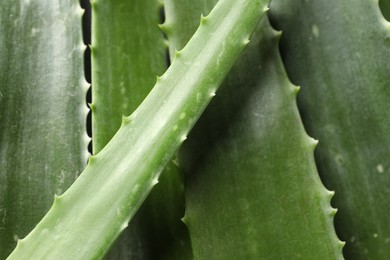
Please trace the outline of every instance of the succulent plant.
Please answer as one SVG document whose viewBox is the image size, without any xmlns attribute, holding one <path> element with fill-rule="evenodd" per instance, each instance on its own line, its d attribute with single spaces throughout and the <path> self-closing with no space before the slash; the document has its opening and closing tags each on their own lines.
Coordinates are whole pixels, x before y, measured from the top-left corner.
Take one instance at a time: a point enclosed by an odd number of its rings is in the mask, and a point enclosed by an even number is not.
<svg viewBox="0 0 390 260">
<path fill-rule="evenodd" d="M 390 27 L 385 18 L 390 16 L 390 1 L 282 0 L 203 0 L 196 1 L 176 0 L 124 0 L 81 2 L 88 14 L 92 10 L 92 23 L 83 12 L 78 1 L 17 0 L 0 3 L 0 259 L 204 259 L 386 259 L 390 257 L 390 223 L 387 213 L 390 207 L 390 138 L 390 62 Z M 91 43 L 86 39 L 92 28 Z M 88 106 L 91 114 L 87 121 Z"/>
</svg>

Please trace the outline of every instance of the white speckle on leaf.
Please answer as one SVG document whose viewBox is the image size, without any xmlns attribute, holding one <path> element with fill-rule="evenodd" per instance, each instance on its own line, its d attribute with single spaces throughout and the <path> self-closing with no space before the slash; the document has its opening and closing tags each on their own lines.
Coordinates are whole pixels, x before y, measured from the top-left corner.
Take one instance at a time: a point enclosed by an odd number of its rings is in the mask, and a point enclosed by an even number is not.
<svg viewBox="0 0 390 260">
<path fill-rule="evenodd" d="M 202 99 L 202 95 L 199 91 L 196 95 L 196 99 L 197 103 L 200 103 Z"/>
<path fill-rule="evenodd" d="M 315 37 L 318 38 L 320 33 L 318 26 L 315 24 L 313 24 L 312 27 L 312 32 Z"/>
<path fill-rule="evenodd" d="M 384 171 L 383 165 L 379 164 L 376 166 L 376 170 L 380 173 L 383 173 Z"/>
<path fill-rule="evenodd" d="M 378 236 L 377 232 L 376 234 L 375 232 L 373 235 L 374 238 L 377 238 Z"/>
<path fill-rule="evenodd" d="M 334 158 L 337 164 L 341 166 L 344 164 L 344 159 L 342 155 L 338 154 L 336 154 L 335 158 Z"/>
<path fill-rule="evenodd" d="M 221 50 L 217 58 L 217 64 L 215 65 L 219 66 L 220 64 L 220 60 L 223 56 L 225 51 L 225 41 L 223 41 L 222 45 Z"/>
<path fill-rule="evenodd" d="M 120 84 L 120 91 L 121 95 L 127 94 L 126 93 L 126 89 L 123 81 L 121 81 Z"/>
<path fill-rule="evenodd" d="M 136 184 L 133 189 L 132 193 L 137 193 L 140 187 L 140 184 Z"/>
<path fill-rule="evenodd" d="M 38 32 L 39 34 L 40 30 L 36 28 L 33 27 L 31 30 L 31 36 L 34 37 Z"/>
<path fill-rule="evenodd" d="M 64 184 L 65 180 L 65 173 L 62 169 L 61 172 L 59 176 L 58 177 L 58 181 L 60 185 Z"/>
<path fill-rule="evenodd" d="M 41 232 L 42 237 L 43 236 L 47 236 L 47 235 L 49 232 L 49 230 L 47 229 L 43 229 Z"/>
<path fill-rule="evenodd" d="M 186 117 L 186 113 L 184 112 L 183 111 L 180 115 L 180 117 L 179 117 L 181 120 L 185 118 Z"/>
<path fill-rule="evenodd" d="M 0 209 L 0 213 L 1 211 L 3 215 L 2 219 L 2 223 L 5 224 L 6 217 L 7 213 L 6 209 Z"/>
</svg>

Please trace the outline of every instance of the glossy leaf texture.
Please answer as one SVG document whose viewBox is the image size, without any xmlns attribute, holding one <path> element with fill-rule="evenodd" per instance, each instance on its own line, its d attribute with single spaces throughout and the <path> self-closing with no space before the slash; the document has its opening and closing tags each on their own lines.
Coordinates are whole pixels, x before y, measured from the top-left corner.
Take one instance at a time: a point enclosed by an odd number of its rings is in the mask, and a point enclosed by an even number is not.
<svg viewBox="0 0 390 260">
<path fill-rule="evenodd" d="M 209 16 L 201 19 L 201 25 L 184 49 L 176 55 L 175 60 L 164 75 L 159 78 L 156 85 L 147 97 L 131 116 L 123 118 L 122 126 L 110 142 L 97 154 L 91 157 L 86 168 L 78 179 L 63 195 L 56 197 L 53 205 L 49 212 L 31 233 L 24 239 L 19 241 L 17 247 L 8 259 L 98 259 L 103 257 L 113 242 L 124 229 L 152 188 L 158 181 L 159 174 L 184 140 L 189 131 L 202 113 L 238 56 L 248 42 L 250 36 L 264 12 L 267 2 L 260 0 L 223 0 L 218 3 Z"/>
<path fill-rule="evenodd" d="M 86 163 L 88 154 L 87 147 L 88 139 L 85 128 L 87 109 L 85 98 L 88 86 L 83 76 L 83 54 L 85 47 L 82 42 L 81 21 L 82 11 L 77 1 L 66 0 L 62 1 L 18 1 L 2 1 L 0 11 L 0 259 L 5 259 L 15 247 L 18 238 L 22 238 L 28 234 L 50 208 L 54 195 L 63 193 L 77 177 Z"/>
<path fill-rule="evenodd" d="M 284 0 L 275 0 L 271 5 L 273 23 L 284 32 L 281 45 L 288 74 L 294 83 L 301 85 L 302 89 L 298 99 L 304 122 L 309 134 L 320 141 L 316 154 L 316 159 L 320 174 L 327 188 L 337 191 L 333 203 L 339 210 L 335 218 L 336 231 L 340 238 L 347 242 L 343 253 L 347 259 L 387 259 L 390 254 L 390 219 L 387 214 L 390 207 L 390 134 L 390 25 L 383 17 L 379 9 L 378 1 L 353 0 L 349 1 L 326 0 L 316 1 Z"/>
<path fill-rule="evenodd" d="M 295 257 L 305 259 L 342 259 L 341 250 L 342 244 L 335 235 L 333 224 L 333 216 L 335 212 L 330 206 L 330 199 L 333 193 L 328 191 L 323 187 L 316 170 L 313 151 L 316 142 L 307 136 L 302 125 L 295 101 L 297 90 L 288 80 L 278 54 L 278 40 L 279 34 L 272 30 L 265 18 L 253 35 L 250 43 L 225 80 L 220 90 L 194 128 L 180 152 L 179 161 L 185 175 L 186 213 L 184 220 L 189 228 L 195 259 L 285 259 Z M 189 1 L 183 5 L 181 1 L 166 0 L 166 10 L 178 15 L 170 21 L 168 15 L 165 27 L 168 32 L 168 40 L 179 50 L 186 42 L 186 36 L 178 32 L 195 30 L 195 20 L 188 20 L 190 12 L 194 18 L 207 11 L 206 5 L 211 6 L 217 1 L 198 1 L 193 4 Z M 181 8 L 189 10 L 184 12 Z"/>
<path fill-rule="evenodd" d="M 93 147 L 94 153 L 98 153 L 114 135 L 121 125 L 122 115 L 130 115 L 138 106 L 151 90 L 156 79 L 156 75 L 162 75 L 166 68 L 166 46 L 163 35 L 158 26 L 160 19 L 161 4 L 156 0 L 118 1 L 103 1 L 95 0 L 92 5 L 93 9 L 92 72 L 92 102 Z M 183 258 L 185 254 L 190 253 L 188 233 L 185 226 L 180 220 L 184 213 L 184 197 L 181 177 L 176 165 L 171 162 L 162 174 L 159 183 L 146 200 L 121 236 L 107 255 L 106 259 L 172 259 L 174 253 L 177 258 Z"/>
</svg>

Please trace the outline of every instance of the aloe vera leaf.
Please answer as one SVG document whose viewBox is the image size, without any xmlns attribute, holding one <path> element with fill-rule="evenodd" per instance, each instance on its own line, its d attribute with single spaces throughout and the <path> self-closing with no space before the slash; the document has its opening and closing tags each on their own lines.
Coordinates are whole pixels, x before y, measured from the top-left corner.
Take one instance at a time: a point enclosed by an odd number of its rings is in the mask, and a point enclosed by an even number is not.
<svg viewBox="0 0 390 260">
<path fill-rule="evenodd" d="M 389 159 L 390 149 L 390 87 L 390 38 L 389 23 L 383 19 L 376 1 L 309 1 L 286 1 L 276 0 L 271 7 L 274 24 L 283 30 L 282 45 L 287 71 L 293 82 L 303 87 L 298 99 L 304 122 L 310 135 L 320 140 L 316 155 L 316 159 L 320 174 L 327 188 L 337 191 L 332 203 L 340 210 L 335 218 L 336 233 L 347 243 L 344 252 L 346 259 L 387 259 L 390 254 L 390 220 L 388 216 L 390 205 L 390 163 Z"/>
<path fill-rule="evenodd" d="M 183 50 L 176 53 L 176 59 L 163 76 L 159 78 L 153 90 L 131 116 L 123 118 L 122 126 L 110 142 L 97 154 L 91 157 L 83 173 L 64 194 L 55 198 L 52 208 L 32 232 L 24 239 L 19 241 L 16 248 L 8 259 L 94 259 L 101 258 L 122 230 L 126 228 L 127 224 L 152 188 L 158 181 L 158 175 L 182 142 L 213 96 L 237 57 L 249 41 L 249 37 L 266 9 L 267 1 L 257 0 L 221 0 L 209 15 L 202 18 L 200 27 Z M 95 9 L 100 7 L 95 3 Z"/>
<path fill-rule="evenodd" d="M 385 18 L 389 21 L 390 19 L 390 0 L 380 0 L 379 3 L 381 10 Z"/>
<path fill-rule="evenodd" d="M 91 48 L 92 68 L 92 96 L 93 148 L 95 154 L 99 152 L 111 139 L 121 125 L 122 115 L 130 115 L 139 105 L 151 90 L 156 79 L 156 75 L 162 75 L 166 69 L 164 40 L 162 34 L 157 25 L 159 21 L 159 12 L 161 5 L 158 0 L 132 1 L 112 0 L 114 1 L 94 0 L 92 4 L 92 44 Z"/>
<path fill-rule="evenodd" d="M 278 34 L 271 29 L 265 18 L 252 37 L 251 42 L 227 77 L 220 91 L 197 123 L 180 152 L 180 163 L 185 173 L 186 215 L 184 219 L 189 228 L 195 259 L 286 259 L 296 257 L 304 259 L 342 259 L 341 249 L 342 245 L 335 235 L 333 224 L 334 210 L 329 206 L 332 193 L 324 189 L 317 173 L 313 154 L 315 143 L 306 134 L 301 123 L 295 100 L 297 90 L 288 80 L 278 54 Z M 168 40 L 175 44 L 178 49 L 186 43 L 186 38 L 175 31 L 194 31 L 194 22 L 190 23 L 185 20 L 189 15 L 179 17 L 182 6 L 194 13 L 201 12 L 202 0 L 192 5 L 190 1 L 183 6 L 181 1 L 166 0 L 166 11 L 175 10 L 178 14 L 175 20 L 168 20 L 164 27 L 169 28 Z M 202 1 L 206 3 L 213 5 L 213 1 Z"/>
<path fill-rule="evenodd" d="M 114 135 L 121 125 L 122 115 L 130 115 L 151 90 L 156 79 L 156 75 L 162 75 L 166 68 L 166 47 L 161 30 L 157 26 L 160 19 L 159 12 L 162 4 L 155 0 L 140 0 L 138 1 L 97 1 L 93 5 L 92 80 L 93 84 L 92 91 L 93 105 L 92 103 L 93 147 L 94 153 L 98 153 Z M 106 259 L 162 259 L 166 257 L 172 259 L 172 255 L 167 253 L 190 253 L 188 236 L 186 226 L 179 220 L 184 214 L 184 196 L 179 172 L 175 164 L 171 163 L 162 173 L 159 183 L 146 200 L 130 223 L 129 227 L 125 230 L 108 254 Z"/>
<path fill-rule="evenodd" d="M 88 139 L 85 128 L 87 109 L 85 98 L 87 87 L 83 74 L 83 53 L 85 47 L 82 42 L 81 23 L 82 11 L 77 1 L 37 1 L 2 1 L 0 11 L 0 259 L 5 259 L 15 246 L 18 238 L 28 234 L 50 208 L 55 193 L 60 194 L 68 188 L 86 164 L 88 154 L 87 149 Z"/>
<path fill-rule="evenodd" d="M 160 27 L 165 34 L 168 39 L 169 43 L 169 52 L 171 60 L 173 60 L 176 51 L 182 49 L 189 40 L 198 27 L 198 23 L 200 15 L 206 16 L 219 0 L 214 0 L 204 1 L 206 0 L 195 1 L 177 2 L 173 0 L 164 0 L 165 21 Z"/>
</svg>

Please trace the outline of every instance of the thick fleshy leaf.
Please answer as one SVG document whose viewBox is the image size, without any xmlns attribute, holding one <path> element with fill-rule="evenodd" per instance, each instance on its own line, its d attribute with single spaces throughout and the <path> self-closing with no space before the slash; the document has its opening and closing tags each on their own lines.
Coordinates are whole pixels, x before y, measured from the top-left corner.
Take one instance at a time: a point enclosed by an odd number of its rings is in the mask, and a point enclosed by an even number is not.
<svg viewBox="0 0 390 260">
<path fill-rule="evenodd" d="M 295 102 L 297 89 L 289 83 L 278 54 L 278 35 L 271 28 L 265 19 L 252 37 L 251 42 L 226 79 L 220 91 L 200 119 L 181 150 L 180 161 L 185 174 L 186 214 L 184 220 L 189 228 L 195 259 L 286 259 L 294 256 L 306 259 L 341 259 L 341 244 L 336 237 L 333 226 L 333 211 L 330 206 L 331 193 L 326 190 L 321 183 L 315 166 L 313 151 L 316 143 L 307 136 L 303 128 Z M 196 17 L 215 1 L 198 1 L 194 4 L 190 1 L 184 5 L 179 1 L 166 0 L 166 10 L 178 15 L 173 19 L 167 19 L 168 40 L 179 50 L 186 42 L 186 36 L 178 32 L 194 30 L 196 20 L 188 21 L 189 13 Z M 189 10 L 185 13 L 181 8 Z"/>
<path fill-rule="evenodd" d="M 53 1 L 21 1 L 14 1 L 2 1 L 0 11 L 0 259 L 4 259 L 15 248 L 17 239 L 27 235 L 50 208 L 55 193 L 60 194 L 65 191 L 76 178 L 86 164 L 88 139 L 85 128 L 87 109 L 85 97 L 88 86 L 83 77 L 83 54 L 85 47 L 82 42 L 81 23 L 82 11 L 77 0 Z"/>
<path fill-rule="evenodd" d="M 73 185 L 62 195 L 55 198 L 55 202 L 49 212 L 31 233 L 24 239 L 19 241 L 16 250 L 11 254 L 10 259 L 97 259 L 103 257 L 119 233 L 126 228 L 127 224 L 158 180 L 159 174 L 178 148 L 211 99 L 241 51 L 247 44 L 252 33 L 268 4 L 266 0 L 223 0 L 218 3 L 209 16 L 201 19 L 201 25 L 184 49 L 176 54 L 176 58 L 165 74 L 159 78 L 153 90 L 131 116 L 123 118 L 122 126 L 110 142 L 97 154 L 91 157 L 87 167 Z"/>
<path fill-rule="evenodd" d="M 326 186 L 330 189 L 335 190 L 334 205 L 339 210 L 335 218 L 336 231 L 340 238 L 347 243 L 344 252 L 347 259 L 387 259 L 390 254 L 390 219 L 388 215 L 390 207 L 390 101 L 390 24 L 383 19 L 377 1 L 355 0 L 348 1 L 328 0 L 309 1 L 293 0 L 274 0 L 271 5 L 272 17 L 275 25 L 284 31 L 281 44 L 287 70 L 292 81 L 302 87 L 298 100 L 304 123 L 309 133 L 320 141 L 316 154 L 316 159 L 320 174 Z"/>
<path fill-rule="evenodd" d="M 161 5 L 157 0 L 138 0 L 136 1 L 97 1 L 93 2 L 92 82 L 92 103 L 93 147 L 94 153 L 98 153 L 112 137 L 121 125 L 122 115 L 130 115 L 152 89 L 157 75 L 162 75 L 166 68 L 166 47 L 162 33 L 158 27 Z M 157 187 L 148 198 L 108 254 L 106 259 L 172 259 L 172 254 L 179 254 L 178 258 L 183 258 L 180 254 L 190 252 L 186 228 L 180 220 L 184 213 L 184 195 L 180 176 L 177 167 L 171 162 L 164 171 Z"/>
</svg>

